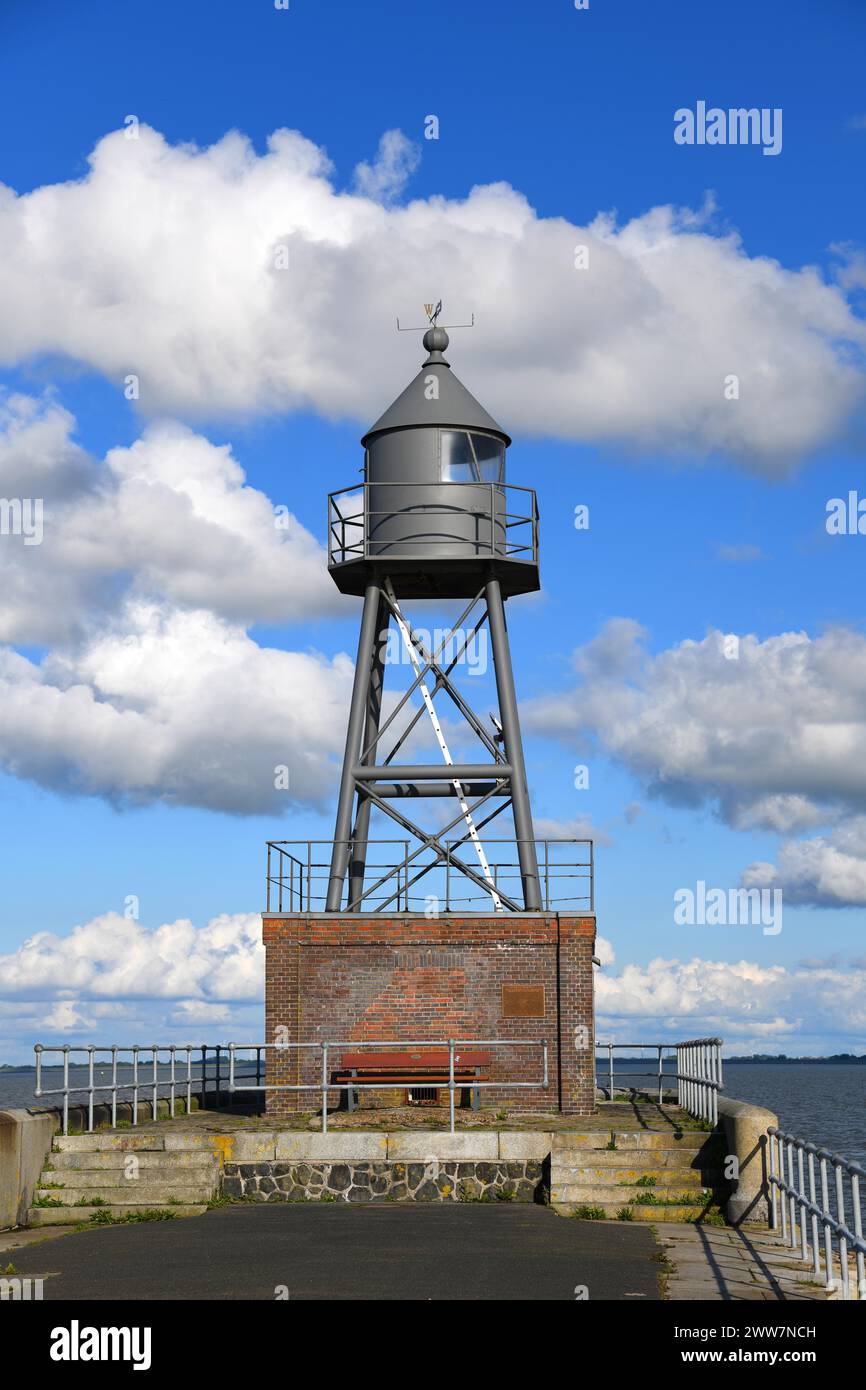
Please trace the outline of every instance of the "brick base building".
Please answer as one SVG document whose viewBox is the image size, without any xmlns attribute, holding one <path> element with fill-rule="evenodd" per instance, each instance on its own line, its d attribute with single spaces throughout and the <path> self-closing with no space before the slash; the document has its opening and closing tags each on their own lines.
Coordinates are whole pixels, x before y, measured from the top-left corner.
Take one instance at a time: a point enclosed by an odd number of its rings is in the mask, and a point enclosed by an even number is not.
<svg viewBox="0 0 866 1390">
<path fill-rule="evenodd" d="M 549 1085 L 516 1090 L 482 1089 L 482 1105 L 583 1115 L 593 1113 L 595 1095 L 592 961 L 596 927 L 594 915 L 545 912 L 428 918 L 415 914 L 264 914 L 263 935 L 266 951 L 266 1042 L 362 1042 L 397 1040 L 547 1039 L 549 1055 Z M 268 1052 L 268 1077 L 278 1083 L 320 1083 L 322 1060 L 318 1047 Z M 540 1047 L 491 1048 L 490 1080 L 539 1082 L 543 1071 Z M 268 1091 L 267 1114 L 277 1116 L 320 1107 L 320 1094 L 311 1091 Z M 340 1064 L 339 1048 L 329 1062 L 329 1076 Z"/>
</svg>

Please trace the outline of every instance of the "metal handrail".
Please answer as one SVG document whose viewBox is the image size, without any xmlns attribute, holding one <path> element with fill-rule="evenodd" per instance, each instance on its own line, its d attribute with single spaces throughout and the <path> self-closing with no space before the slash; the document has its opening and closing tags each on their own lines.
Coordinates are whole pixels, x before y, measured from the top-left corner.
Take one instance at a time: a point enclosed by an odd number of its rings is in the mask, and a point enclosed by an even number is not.
<svg viewBox="0 0 866 1390">
<path fill-rule="evenodd" d="M 523 485 L 501 482 L 466 482 L 444 481 L 416 482 L 398 480 L 365 483 L 338 489 L 328 495 L 327 527 L 329 568 L 351 560 L 380 556 L 379 545 L 391 543 L 376 539 L 371 521 L 400 514 L 394 509 L 370 509 L 369 498 L 371 488 L 405 488 L 417 499 L 424 489 L 434 489 L 437 494 L 444 488 L 462 490 L 470 489 L 477 499 L 479 489 L 488 488 L 490 496 L 489 510 L 481 510 L 476 503 L 465 506 L 440 501 L 437 497 L 428 502 L 420 498 L 423 516 L 467 516 L 490 522 L 490 540 L 483 541 L 480 532 L 475 538 L 455 537 L 456 542 L 464 540 L 475 548 L 479 557 L 503 558 L 529 564 L 538 564 L 538 508 L 535 490 Z M 412 537 L 412 544 L 422 548 L 417 556 L 400 550 L 400 560 L 428 559 L 423 546 L 441 546 L 442 536 Z M 501 527 L 506 532 L 516 526 L 529 527 L 529 540 L 497 541 L 496 527 Z M 511 510 L 508 493 L 527 493 L 529 501 L 529 512 Z M 349 496 L 357 500 L 360 510 L 345 514 L 338 499 Z M 357 535 L 347 539 L 347 529 L 352 529 Z"/>
<path fill-rule="evenodd" d="M 37 1097 L 62 1095 L 63 1135 L 68 1135 L 70 1094 L 87 1094 L 88 1132 L 93 1132 L 95 1096 L 104 1091 L 111 1094 L 112 1128 L 116 1127 L 118 1093 L 132 1091 L 133 1125 L 138 1123 L 139 1091 L 149 1091 L 151 1098 L 151 1119 L 157 1120 L 157 1106 L 160 1090 L 169 1089 L 170 1113 L 174 1114 L 178 1088 L 186 1091 L 187 1114 L 190 1110 L 193 1090 L 205 1101 L 208 1093 L 208 1060 L 213 1065 L 214 1107 L 219 1109 L 222 1080 L 222 1059 L 227 1050 L 227 1044 L 205 1045 L 56 1045 L 35 1044 L 36 1082 L 34 1093 Z M 58 1087 L 42 1087 L 43 1056 L 49 1053 L 60 1053 L 63 1058 L 63 1085 Z M 87 1053 L 87 1082 L 79 1085 L 70 1082 L 70 1056 L 74 1053 Z M 111 1065 L 111 1078 L 107 1083 L 97 1084 L 94 1068 L 99 1065 Z M 132 1077 L 125 1080 L 117 1076 L 119 1064 L 132 1068 Z M 182 1075 L 177 1072 L 177 1054 L 186 1054 L 181 1059 Z M 261 1077 L 261 1055 L 256 1060 L 256 1076 Z M 169 1077 L 159 1077 L 160 1067 L 169 1067 Z M 193 1053 L 197 1057 L 198 1075 L 193 1072 Z M 150 1075 L 141 1075 L 141 1068 L 150 1069 Z M 123 1061 L 123 1054 L 130 1054 L 131 1061 Z M 107 1053 L 105 1061 L 97 1060 Z"/>
<path fill-rule="evenodd" d="M 594 1048 L 606 1050 L 608 1054 L 608 1097 L 612 1101 L 614 1089 L 614 1051 L 652 1050 L 657 1052 L 658 1066 L 655 1072 L 621 1071 L 617 1074 L 622 1077 L 652 1077 L 658 1085 L 658 1103 L 662 1104 L 665 1081 L 677 1083 L 677 1104 L 688 1113 L 715 1126 L 718 1121 L 718 1092 L 723 1088 L 721 1048 L 724 1040 L 718 1038 L 706 1038 L 674 1043 L 619 1043 L 596 1041 Z M 664 1071 L 664 1061 L 675 1060 L 675 1071 Z"/>
<path fill-rule="evenodd" d="M 771 1199 L 771 1226 L 778 1231 L 781 1222 L 782 1239 L 792 1248 L 800 1244 L 802 1261 L 811 1259 L 816 1280 L 824 1280 L 826 1292 L 834 1292 L 841 1284 L 842 1300 L 851 1300 L 853 1296 L 849 1265 L 849 1251 L 855 1254 L 857 1299 L 866 1301 L 866 1241 L 864 1237 L 860 1179 L 866 1179 L 866 1168 L 827 1149 L 770 1126 L 767 1131 L 769 1139 L 769 1180 Z M 846 1215 L 845 1175 L 848 1179 L 853 1230 Z M 834 1266 L 833 1240 L 837 1245 L 840 1276 L 837 1284 Z M 831 1189 L 828 1179 L 828 1164 L 833 1168 L 834 1178 L 832 1189 L 836 1210 L 831 1209 Z M 815 1159 L 820 1165 L 816 1181 Z M 821 1269 L 821 1244 L 825 1269 Z"/>
<path fill-rule="evenodd" d="M 363 1041 L 349 1040 L 335 1041 L 229 1044 L 229 1092 L 242 1091 L 318 1091 L 322 1097 L 322 1133 L 327 1133 L 328 1095 L 329 1091 L 394 1090 L 394 1083 L 349 1081 L 341 1083 L 330 1080 L 329 1060 L 332 1050 L 347 1048 L 355 1050 L 362 1048 L 449 1048 L 449 1103 L 450 1133 L 455 1133 L 455 1090 L 460 1089 L 549 1089 L 548 1043 L 546 1039 L 500 1039 L 459 1039 L 437 1040 L 398 1039 Z M 542 1081 L 488 1081 L 457 1079 L 455 1075 L 455 1052 L 457 1048 L 509 1046 L 540 1047 L 542 1051 Z M 280 1052 L 318 1049 L 321 1054 L 321 1081 L 310 1083 L 277 1083 L 257 1081 L 256 1085 L 238 1084 L 235 1080 L 235 1057 L 237 1053 L 254 1049 L 258 1052 L 272 1050 Z M 447 1089 L 438 1082 L 435 1089 Z M 424 1086 L 422 1075 L 417 1085 Z"/>
<path fill-rule="evenodd" d="M 443 876 L 439 897 L 447 914 L 454 906 L 488 900 L 484 890 L 462 897 L 454 893 L 453 883 L 469 884 L 458 850 L 466 845 L 466 836 L 443 841 L 444 857 L 424 843 L 410 851 L 409 839 L 368 839 L 365 843 L 365 858 L 370 882 L 361 896 L 366 905 L 381 889 L 385 895 L 379 905 L 366 910 L 379 911 L 397 899 L 396 911 L 417 911 L 428 911 L 430 895 L 410 894 L 409 889 L 424 876 L 431 890 L 438 874 Z M 324 909 L 333 840 L 267 841 L 266 912 L 310 912 Z M 543 910 L 564 909 L 594 913 L 594 858 L 592 841 L 572 838 L 534 839 L 539 863 Z M 510 879 L 517 885 L 522 878 L 517 851 L 520 842 L 516 837 L 482 838 L 495 879 L 504 888 Z M 584 847 L 585 858 L 555 859 L 550 851 L 563 846 Z M 386 862 L 377 858 L 378 846 L 400 846 L 400 853 Z M 497 858 L 494 846 L 514 847 L 510 858 Z M 574 884 L 585 884 L 586 892 L 562 891 Z M 495 781 L 499 765 L 490 764 L 490 778 Z M 325 847 L 321 859 L 313 855 L 316 846 Z M 402 769 L 393 767 L 393 777 L 399 782 Z M 397 880 L 397 893 L 386 886 Z M 351 852 L 352 840 L 341 841 Z M 429 852 L 433 859 L 420 858 Z M 288 860 L 288 873 L 282 861 Z"/>
</svg>

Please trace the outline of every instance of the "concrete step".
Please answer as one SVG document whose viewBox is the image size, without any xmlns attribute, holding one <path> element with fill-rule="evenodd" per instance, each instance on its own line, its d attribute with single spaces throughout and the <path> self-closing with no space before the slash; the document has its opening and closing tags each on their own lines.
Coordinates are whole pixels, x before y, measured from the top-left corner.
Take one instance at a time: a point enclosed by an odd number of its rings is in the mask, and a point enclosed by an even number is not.
<svg viewBox="0 0 866 1390">
<path fill-rule="evenodd" d="M 701 1148 L 658 1148 L 640 1150 L 619 1148 L 615 1150 L 572 1147 L 563 1144 L 557 1145 L 555 1139 L 551 1152 L 551 1163 L 553 1167 L 562 1165 L 572 1167 L 586 1165 L 610 1168 L 633 1167 L 650 1170 L 670 1167 L 687 1168 L 696 1163 L 701 1152 Z"/>
<path fill-rule="evenodd" d="M 146 1209 L 147 1204 L 137 1207 L 126 1205 L 51 1208 L 31 1207 L 28 1213 L 28 1226 L 35 1227 L 75 1224 L 89 1221 L 94 1215 L 106 1213 L 117 1218 L 121 1218 L 133 1212 Z M 208 1210 L 204 1203 L 170 1206 L 153 1203 L 154 1208 L 168 1213 L 171 1217 L 179 1218 L 203 1215 Z"/>
<path fill-rule="evenodd" d="M 81 1152 L 59 1152 L 49 1156 L 50 1170 L 57 1173 L 106 1170 L 116 1172 L 123 1169 L 131 1155 L 130 1151 L 111 1150 L 107 1152 L 90 1150 Z M 165 1171 L 187 1170 L 206 1171 L 218 1162 L 212 1154 L 201 1151 L 144 1151 L 131 1151 L 141 1169 Z"/>
<path fill-rule="evenodd" d="M 705 1205 L 711 1198 L 711 1192 L 698 1187 L 688 1189 L 677 1187 L 658 1192 L 652 1189 L 633 1187 L 619 1189 L 608 1185 L 598 1185 L 578 1183 L 553 1183 L 551 1187 L 551 1203 L 565 1202 L 592 1205 L 609 1205 L 618 1208 L 635 1204 L 660 1207 L 675 1199 L 682 1199 L 679 1205 Z M 653 1196 L 654 1202 L 647 1202 L 647 1196 Z"/>
<path fill-rule="evenodd" d="M 125 1151 L 136 1150 L 162 1151 L 166 1148 L 164 1135 L 132 1133 L 117 1131 L 107 1131 L 73 1136 L 55 1136 L 53 1148 L 60 1153 L 71 1153 L 120 1150 Z"/>
<path fill-rule="evenodd" d="M 127 1174 L 123 1168 L 104 1168 L 44 1171 L 41 1180 L 42 1187 L 49 1190 L 56 1188 L 58 1197 L 65 1191 L 73 1188 L 122 1187 L 140 1185 L 164 1187 L 169 1192 L 176 1186 L 183 1187 L 194 1186 L 203 1190 L 212 1190 L 219 1181 L 219 1169 L 215 1163 L 206 1167 L 182 1167 L 177 1169 L 162 1167 L 142 1167 L 137 1174 Z"/>
<path fill-rule="evenodd" d="M 612 1138 L 618 1150 L 673 1149 L 699 1151 L 711 1136 L 704 1131 L 682 1131 L 674 1130 L 656 1131 L 640 1130 L 636 1131 L 600 1130 L 583 1132 L 566 1131 L 552 1134 L 552 1150 L 554 1154 L 561 1150 L 582 1149 L 588 1148 L 606 1150 Z"/>
<path fill-rule="evenodd" d="M 60 1189 L 37 1189 L 36 1198 L 58 1201 L 66 1208 L 81 1203 L 90 1204 L 89 1199 L 97 1196 L 109 1205 L 136 1206 L 163 1206 L 175 1202 L 182 1204 L 196 1204 L 208 1201 L 213 1194 L 215 1185 L 198 1183 L 186 1185 L 175 1183 L 154 1183 L 146 1185 L 140 1181 L 121 1185 L 94 1185 L 71 1187 Z"/>
<path fill-rule="evenodd" d="M 709 1170 L 673 1166 L 666 1168 L 573 1166 L 562 1164 L 551 1165 L 551 1181 L 557 1184 L 584 1184 L 613 1187 L 636 1187 L 640 1179 L 651 1179 L 655 1181 L 642 1184 L 648 1190 L 675 1188 L 683 1190 L 711 1185 L 715 1175 Z"/>
<path fill-rule="evenodd" d="M 626 1208 L 632 1213 L 629 1219 L 636 1222 L 653 1223 L 663 1222 L 678 1223 L 695 1221 L 703 1210 L 703 1206 L 690 1205 L 674 1206 L 629 1205 L 628 1203 L 586 1203 L 569 1200 L 552 1200 L 551 1205 L 559 1214 L 572 1217 L 577 1209 L 584 1206 L 601 1210 L 604 1214 L 603 1218 L 595 1217 L 586 1219 L 597 1219 L 618 1220 L 621 1209 Z"/>
</svg>

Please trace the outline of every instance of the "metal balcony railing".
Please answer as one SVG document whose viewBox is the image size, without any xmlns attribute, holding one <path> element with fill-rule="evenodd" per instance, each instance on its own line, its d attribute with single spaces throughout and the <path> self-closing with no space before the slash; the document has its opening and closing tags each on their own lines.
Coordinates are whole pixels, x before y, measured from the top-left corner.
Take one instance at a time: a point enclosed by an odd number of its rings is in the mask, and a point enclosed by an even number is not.
<svg viewBox="0 0 866 1390">
<path fill-rule="evenodd" d="M 490 912 L 490 892 L 478 886 L 461 870 L 462 857 L 472 853 L 464 838 L 444 841 L 444 853 L 408 839 L 368 839 L 365 862 L 365 886 L 360 908 L 362 912 L 387 911 L 425 914 Z M 324 912 L 334 841 L 268 841 L 267 846 L 267 912 Z M 535 840 L 542 908 L 546 910 L 594 912 L 593 841 L 551 838 Z M 482 839 L 495 886 L 507 894 L 520 895 L 521 875 L 516 839 Z"/>
<path fill-rule="evenodd" d="M 539 515 L 535 490 L 515 484 L 474 482 L 398 482 L 367 483 L 337 490 L 328 495 L 327 527 L 329 568 L 359 559 L 380 558 L 389 552 L 403 561 L 416 561 L 422 565 L 445 546 L 459 545 L 479 558 L 509 559 L 537 565 Z M 409 518 L 421 534 L 402 536 L 391 533 L 390 522 Z M 371 498 L 384 495 L 389 499 L 388 507 L 371 506 Z"/>
</svg>

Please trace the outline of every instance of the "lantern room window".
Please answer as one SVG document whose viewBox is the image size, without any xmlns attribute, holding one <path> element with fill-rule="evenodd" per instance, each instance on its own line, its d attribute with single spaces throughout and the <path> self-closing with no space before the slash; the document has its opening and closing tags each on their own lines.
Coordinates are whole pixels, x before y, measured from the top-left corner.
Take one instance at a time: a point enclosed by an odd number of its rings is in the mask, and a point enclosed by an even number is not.
<svg viewBox="0 0 866 1390">
<path fill-rule="evenodd" d="M 473 431 L 457 430 L 441 430 L 440 435 L 440 477 L 442 481 L 499 483 L 504 479 L 505 444 L 494 436 Z"/>
</svg>

